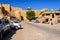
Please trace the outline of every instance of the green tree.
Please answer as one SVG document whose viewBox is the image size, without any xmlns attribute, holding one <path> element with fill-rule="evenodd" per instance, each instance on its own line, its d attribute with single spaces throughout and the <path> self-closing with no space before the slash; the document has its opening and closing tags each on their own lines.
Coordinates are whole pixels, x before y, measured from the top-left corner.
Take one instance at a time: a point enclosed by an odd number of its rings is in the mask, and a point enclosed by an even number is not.
<svg viewBox="0 0 60 40">
<path fill-rule="evenodd" d="M 56 11 L 60 11 L 60 9 L 58 10 Z"/>
<path fill-rule="evenodd" d="M 26 15 L 27 19 L 29 19 L 30 21 L 34 19 L 35 19 L 35 12 L 33 11 L 30 11 L 26 12 L 27 17 Z"/>
</svg>

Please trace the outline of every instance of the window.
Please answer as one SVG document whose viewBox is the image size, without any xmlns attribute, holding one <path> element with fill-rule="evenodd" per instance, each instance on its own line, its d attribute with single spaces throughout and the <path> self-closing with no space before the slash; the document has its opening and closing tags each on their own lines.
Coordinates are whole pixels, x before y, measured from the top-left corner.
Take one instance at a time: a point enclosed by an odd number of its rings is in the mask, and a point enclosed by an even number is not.
<svg viewBox="0 0 60 40">
<path fill-rule="evenodd" d="M 52 19 L 49 20 L 52 21 Z"/>
<path fill-rule="evenodd" d="M 20 23 L 18 21 L 14 21 L 16 23 Z"/>
<path fill-rule="evenodd" d="M 48 16 L 51 14 L 46 14 Z"/>
<path fill-rule="evenodd" d="M 44 15 L 45 14 L 41 15 L 44 16 Z"/>
<path fill-rule="evenodd" d="M 54 14 L 52 14 L 52 18 L 54 18 Z"/>
<path fill-rule="evenodd" d="M 47 23 L 49 20 L 49 18 L 47 18 L 46 21 Z"/>
<path fill-rule="evenodd" d="M 56 15 L 59 15 L 59 13 L 56 13 Z"/>
</svg>

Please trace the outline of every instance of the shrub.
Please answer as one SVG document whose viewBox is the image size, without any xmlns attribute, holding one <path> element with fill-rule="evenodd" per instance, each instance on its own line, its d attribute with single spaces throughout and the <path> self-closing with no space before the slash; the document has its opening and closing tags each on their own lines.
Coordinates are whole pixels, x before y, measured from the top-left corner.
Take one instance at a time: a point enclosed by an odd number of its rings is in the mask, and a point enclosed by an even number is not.
<svg viewBox="0 0 60 40">
<path fill-rule="evenodd" d="M 35 19 L 35 12 L 33 11 L 30 11 L 26 12 L 26 14 L 28 16 L 26 16 L 29 21 L 30 19 L 30 21 L 34 19 Z"/>
</svg>

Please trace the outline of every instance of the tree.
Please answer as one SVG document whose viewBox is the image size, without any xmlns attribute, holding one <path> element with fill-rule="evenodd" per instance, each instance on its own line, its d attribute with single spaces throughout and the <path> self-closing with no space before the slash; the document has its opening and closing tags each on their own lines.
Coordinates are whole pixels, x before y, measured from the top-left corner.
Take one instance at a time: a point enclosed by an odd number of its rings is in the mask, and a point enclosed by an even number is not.
<svg viewBox="0 0 60 40">
<path fill-rule="evenodd" d="M 35 19 L 35 12 L 33 11 L 30 11 L 26 12 L 27 17 L 26 15 L 27 19 L 29 19 L 30 21 L 34 19 Z"/>
<path fill-rule="evenodd" d="M 56 11 L 60 11 L 60 9 L 58 10 Z"/>
</svg>

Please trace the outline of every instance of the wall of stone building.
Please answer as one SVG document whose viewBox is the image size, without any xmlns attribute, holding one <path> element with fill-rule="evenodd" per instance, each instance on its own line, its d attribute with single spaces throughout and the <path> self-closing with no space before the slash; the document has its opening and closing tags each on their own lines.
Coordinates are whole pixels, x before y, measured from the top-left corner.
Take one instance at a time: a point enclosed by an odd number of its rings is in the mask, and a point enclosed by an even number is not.
<svg viewBox="0 0 60 40">
<path fill-rule="evenodd" d="M 2 9 L 2 4 L 0 4 L 0 18 L 3 18 Z"/>
<path fill-rule="evenodd" d="M 22 16 L 24 21 L 28 21 L 28 19 L 26 17 L 26 12 L 29 10 L 22 10 L 22 8 L 19 8 L 13 7 L 8 4 L 0 4 L 0 6 L 3 6 L 6 11 L 10 13 L 10 16 L 17 17 L 19 20 L 19 18 L 22 19 Z M 39 17 L 39 12 L 41 12 L 37 10 L 33 10 L 35 13 L 35 17 Z M 19 11 L 19 13 L 17 12 L 15 11 Z M 17 15 L 19 16 L 16 16 Z"/>
<path fill-rule="evenodd" d="M 19 20 L 21 20 L 21 16 L 19 11 L 15 11 L 15 17 Z"/>
<path fill-rule="evenodd" d="M 41 24 L 42 23 L 44 22 L 46 18 L 44 17 L 43 17 L 39 19 Z"/>
<path fill-rule="evenodd" d="M 6 19 L 10 20 L 10 14 L 11 8 L 10 10 L 11 6 L 8 4 L 2 4 L 3 10 L 2 9 L 3 13 L 3 18 L 7 18 Z"/>
<path fill-rule="evenodd" d="M 22 10 L 21 12 L 21 16 L 22 16 L 24 21 L 30 21 L 26 18 L 26 14 L 27 10 Z"/>
<path fill-rule="evenodd" d="M 20 11 L 11 11 L 10 15 L 11 17 L 11 19 L 12 17 L 14 21 L 14 18 L 20 20 L 21 20 L 21 16 Z"/>
<path fill-rule="evenodd" d="M 24 21 L 28 21 L 28 19 L 26 17 L 26 12 L 29 10 L 22 10 L 22 8 L 19 8 L 13 7 L 8 4 L 0 4 L 0 6 L 3 6 L 6 11 L 10 13 L 10 16 L 17 17 L 19 20 L 19 18 L 22 19 L 22 17 Z M 35 13 L 35 17 L 38 17 L 39 15 L 39 11 L 37 10 L 33 10 Z M 19 13 L 17 12 L 15 11 L 19 11 Z M 17 15 L 19 16 L 16 16 Z"/>
<path fill-rule="evenodd" d="M 22 8 L 18 8 L 14 7 L 11 6 L 11 11 L 20 11 L 21 13 Z"/>
<path fill-rule="evenodd" d="M 33 10 L 35 13 L 35 17 L 39 17 L 40 15 L 40 11 L 38 10 Z"/>
<path fill-rule="evenodd" d="M 2 7 L 0 7 L 0 18 L 4 18 L 3 17 Z"/>
<path fill-rule="evenodd" d="M 58 23 L 57 22 L 57 19 L 56 18 L 52 18 L 53 25 L 54 24 Z"/>
<path fill-rule="evenodd" d="M 15 11 L 19 11 L 20 14 L 18 15 L 21 15 L 23 11 L 22 12 L 22 8 L 11 7 L 11 15 L 16 13 L 15 12 Z"/>
<path fill-rule="evenodd" d="M 22 10 L 21 13 L 22 18 L 23 16 L 24 21 L 29 21 L 26 17 L 26 12 L 30 10 Z M 36 10 L 35 10 L 31 10 L 35 12 L 35 17 L 39 17 L 40 12 L 39 14 L 40 11 Z"/>
<path fill-rule="evenodd" d="M 3 4 L 0 4 L 0 8 L 2 5 Z"/>
<path fill-rule="evenodd" d="M 59 19 L 57 15 L 54 15 L 54 17 L 53 21 L 56 23 L 58 23 L 58 21 Z"/>
<path fill-rule="evenodd" d="M 2 4 L 2 5 L 5 9 L 6 11 L 10 12 L 11 8 L 10 10 L 10 5 L 8 4 Z"/>
<path fill-rule="evenodd" d="M 17 18 L 17 19 L 21 20 L 21 18 L 22 8 L 11 7 L 11 11 L 10 15 Z"/>
<path fill-rule="evenodd" d="M 10 5 L 8 4 L 0 4 L 0 5 L 2 8 L 3 14 L 6 13 L 8 14 L 6 15 L 10 14 Z"/>
</svg>

